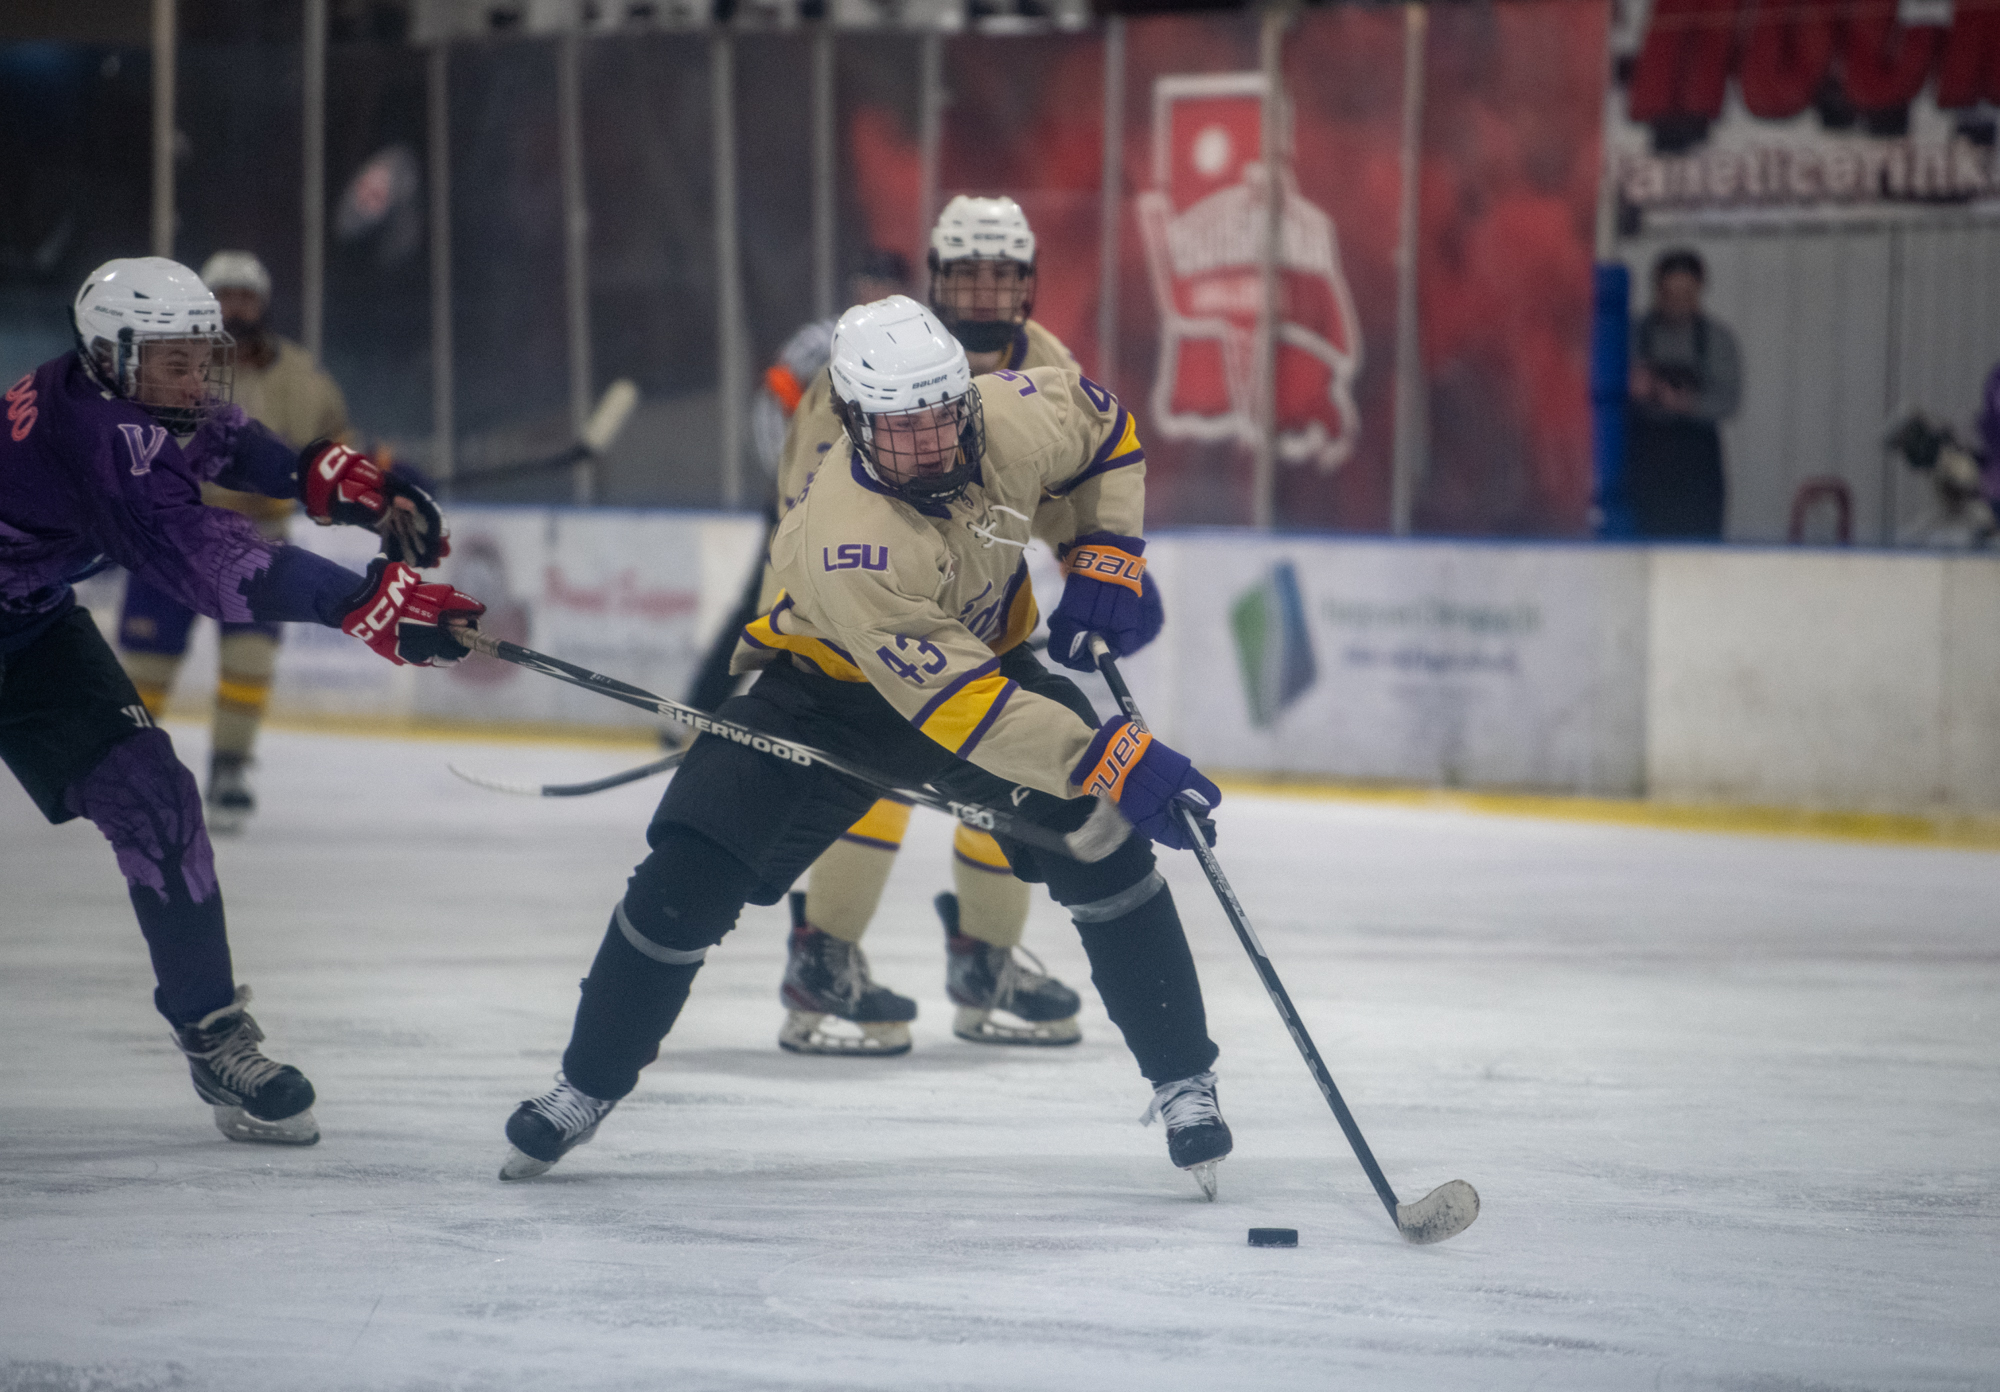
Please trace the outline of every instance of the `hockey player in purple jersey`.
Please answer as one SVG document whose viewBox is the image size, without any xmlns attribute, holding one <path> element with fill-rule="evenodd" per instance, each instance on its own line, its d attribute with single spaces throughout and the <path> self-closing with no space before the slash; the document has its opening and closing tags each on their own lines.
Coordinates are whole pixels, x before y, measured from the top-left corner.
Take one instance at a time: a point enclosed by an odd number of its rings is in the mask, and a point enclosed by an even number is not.
<svg viewBox="0 0 2000 1392">
<path fill-rule="evenodd" d="M 230 346 L 216 299 L 190 269 L 160 257 L 109 261 L 88 277 L 73 306 L 78 348 L 45 364 L 7 389 L 0 432 L 0 755 L 51 823 L 85 816 L 110 840 L 156 971 L 155 1001 L 187 1058 L 195 1087 L 229 1139 L 306 1145 L 318 1140 L 311 1083 L 296 1069 L 263 1056 L 262 1035 L 232 974 L 221 898 L 196 784 L 146 710 L 88 612 L 77 606 L 71 583 L 117 563 L 190 607 L 223 622 L 313 622 L 341 628 L 396 664 L 443 665 L 466 655 L 445 624 L 475 619 L 484 606 L 447 585 L 422 582 L 413 566 L 434 566 L 448 548 L 441 517 L 430 497 L 349 449 L 325 441 L 297 453 L 229 403 Z M 243 516 L 200 504 L 201 483 L 302 500 L 316 523 L 370 526 L 385 536 L 385 553 L 361 576 L 303 549 L 263 541 Z"/>
</svg>

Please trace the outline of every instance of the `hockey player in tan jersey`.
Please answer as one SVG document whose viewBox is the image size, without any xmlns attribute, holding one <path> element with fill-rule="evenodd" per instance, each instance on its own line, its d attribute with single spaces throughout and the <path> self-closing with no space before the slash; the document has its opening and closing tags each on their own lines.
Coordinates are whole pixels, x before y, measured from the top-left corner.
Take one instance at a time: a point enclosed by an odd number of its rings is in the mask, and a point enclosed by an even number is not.
<svg viewBox="0 0 2000 1392">
<path fill-rule="evenodd" d="M 773 539 L 772 562 L 784 596 L 748 631 L 738 666 L 762 668 L 751 690 L 723 704 L 720 716 L 967 800 L 1008 806 L 1046 828 L 1067 833 L 1093 821 L 1115 848 L 1090 863 L 1003 842 L 1015 874 L 1045 884 L 1077 925 L 1100 997 L 1153 1088 L 1172 1160 L 1214 1193 L 1214 1167 L 1232 1144 L 1219 1110 L 1199 983 L 1171 894 L 1156 869 L 1150 841 L 1180 845 L 1172 804 L 1217 805 L 1221 795 L 1187 760 L 1120 715 L 1100 724 L 1074 683 L 1042 666 L 1024 642 L 1037 620 L 1019 549 L 1040 499 L 1066 496 L 1079 529 L 1061 602 L 1050 619 L 1050 654 L 1082 668 L 1092 632 L 1122 654 L 1142 642 L 1144 455 L 1128 412 L 1076 371 L 1048 368 L 971 377 L 963 349 L 921 305 L 901 296 L 848 311 L 836 331 L 832 369 L 847 431 Z M 647 832 L 652 851 L 632 875 L 589 972 L 556 1088 L 521 1105 L 508 1122 L 507 1180 L 538 1175 L 589 1136 L 659 1052 L 706 954 L 734 925 L 744 903 L 771 904 L 873 801 L 867 788 L 818 764 L 803 766 L 703 734 L 671 783 Z"/>
<path fill-rule="evenodd" d="M 872 981 L 859 944 L 873 918 L 910 820 L 909 806 L 880 800 L 813 865 L 804 895 L 793 895 L 794 925 L 781 1001 L 788 1008 L 778 1043 L 793 1052 L 864 1057 L 907 1052 L 916 1002 Z M 997 843 L 988 834 L 960 825 L 953 834 L 952 889 L 934 900 L 946 932 L 948 993 L 955 1004 L 954 1033 L 972 1042 L 1050 1046 L 1078 1042 L 1078 995 L 1019 949 L 1029 909 L 1029 887 L 1013 875 Z M 1076 359 L 1057 337 L 1031 318 L 1036 282 L 1034 234 L 1014 199 L 954 197 L 933 228 L 929 259 L 931 309 L 966 349 L 972 374 L 1049 367 L 1077 369 Z M 844 435 L 828 371 L 820 370 L 799 400 L 780 456 L 779 515 L 795 507 L 815 469 Z M 1035 517 L 1035 533 L 1053 546 L 1075 536 L 1067 501 L 1052 497 L 1026 509 Z M 992 543 L 1001 555 L 1017 556 L 1027 539 L 1018 525 Z M 761 612 L 777 601 L 768 579 Z"/>
</svg>

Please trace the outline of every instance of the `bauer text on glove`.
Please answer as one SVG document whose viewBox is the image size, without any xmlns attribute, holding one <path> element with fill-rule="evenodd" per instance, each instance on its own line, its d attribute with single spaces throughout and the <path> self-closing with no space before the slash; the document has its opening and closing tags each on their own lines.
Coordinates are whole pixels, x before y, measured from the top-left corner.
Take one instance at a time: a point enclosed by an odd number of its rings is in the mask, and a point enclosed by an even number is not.
<svg viewBox="0 0 2000 1392">
<path fill-rule="evenodd" d="M 367 456 L 335 442 L 322 440 L 307 446 L 300 456 L 301 493 L 308 515 L 319 525 L 351 525 L 374 529 L 383 535 L 385 555 L 421 568 L 432 568 L 451 550 L 439 506 L 421 486 L 396 472 L 383 470 Z"/>
<path fill-rule="evenodd" d="M 1203 813 L 1219 804 L 1221 797 L 1216 785 L 1193 768 L 1191 762 L 1122 715 L 1104 723 L 1070 778 L 1086 794 L 1100 794 L 1110 797 L 1139 831 L 1158 843 L 1177 849 L 1190 849 L 1181 820 L 1174 813 L 1175 801 L 1186 804 L 1195 812 L 1208 844 L 1215 844 L 1214 826 Z"/>
<path fill-rule="evenodd" d="M 486 609 L 482 603 L 444 583 L 424 583 L 415 570 L 405 564 L 378 557 L 370 565 L 363 591 L 341 624 L 342 631 L 359 639 L 397 665 L 446 666 L 468 655 L 469 650 L 449 633 L 451 624 L 472 624 Z"/>
<path fill-rule="evenodd" d="M 1096 668 L 1086 643 L 1091 632 L 1102 635 L 1116 657 L 1138 651 L 1160 633 L 1164 615 L 1156 586 L 1145 572 L 1143 539 L 1099 532 L 1080 537 L 1064 554 L 1065 586 L 1059 604 L 1049 620 L 1049 655 L 1063 665 L 1085 672 Z"/>
</svg>

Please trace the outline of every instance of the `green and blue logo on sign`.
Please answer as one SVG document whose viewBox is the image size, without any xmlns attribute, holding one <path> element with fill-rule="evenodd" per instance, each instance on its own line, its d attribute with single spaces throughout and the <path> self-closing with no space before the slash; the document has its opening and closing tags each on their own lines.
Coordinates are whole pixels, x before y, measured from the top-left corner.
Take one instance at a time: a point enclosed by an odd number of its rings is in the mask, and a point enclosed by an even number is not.
<svg viewBox="0 0 2000 1392">
<path fill-rule="evenodd" d="M 1313 685 L 1318 673 L 1294 565 L 1287 560 L 1274 565 L 1259 583 L 1239 597 L 1230 609 L 1230 621 L 1252 723 L 1259 728 L 1271 726 L 1279 714 Z"/>
</svg>

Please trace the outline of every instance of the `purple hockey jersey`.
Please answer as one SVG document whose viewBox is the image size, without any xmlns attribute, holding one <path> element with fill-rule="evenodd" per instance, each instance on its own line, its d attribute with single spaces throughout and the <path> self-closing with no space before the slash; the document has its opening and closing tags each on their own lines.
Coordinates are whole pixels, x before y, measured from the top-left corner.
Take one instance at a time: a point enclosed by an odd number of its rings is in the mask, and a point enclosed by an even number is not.
<svg viewBox="0 0 2000 1392">
<path fill-rule="evenodd" d="M 296 453 L 233 405 L 209 420 L 185 445 L 138 406 L 102 391 L 72 351 L 43 365 L 5 391 L 0 431 L 0 654 L 25 647 L 75 604 L 71 583 L 112 564 L 124 565 L 197 612 L 228 622 L 300 621 L 336 625 L 360 595 L 364 577 L 302 549 L 262 541 L 246 517 L 200 503 L 201 482 L 278 497 L 298 497 Z"/>
</svg>

